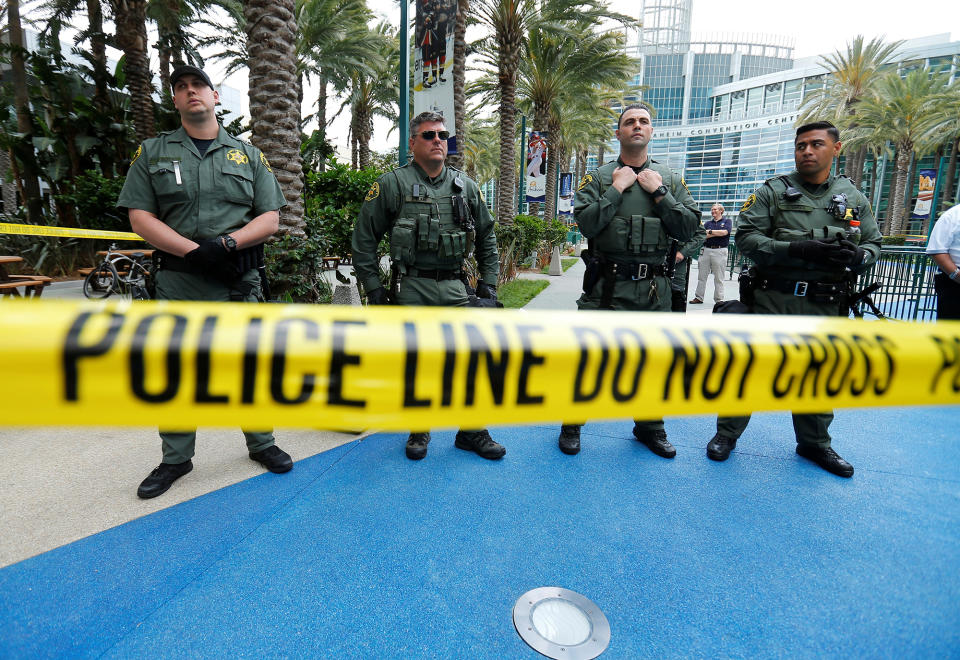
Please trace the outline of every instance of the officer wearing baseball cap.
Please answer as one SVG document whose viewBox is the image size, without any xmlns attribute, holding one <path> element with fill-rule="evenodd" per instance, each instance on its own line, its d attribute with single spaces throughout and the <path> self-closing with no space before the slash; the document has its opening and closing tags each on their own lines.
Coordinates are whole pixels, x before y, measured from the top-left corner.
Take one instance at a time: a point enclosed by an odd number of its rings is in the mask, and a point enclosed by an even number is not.
<svg viewBox="0 0 960 660">
<path fill-rule="evenodd" d="M 117 205 L 126 209 L 133 230 L 154 246 L 157 263 L 156 292 L 157 299 L 176 300 L 255 302 L 263 299 L 258 264 L 262 259 L 262 244 L 278 230 L 279 210 L 287 202 L 265 156 L 259 149 L 228 134 L 218 122 L 215 112 L 219 97 L 208 75 L 197 67 L 186 65 L 177 67 L 172 73 L 173 103 L 181 118 L 182 127 L 145 141 L 135 153 Z M 196 437 L 195 429 L 161 430 L 163 462 L 139 485 L 138 496 L 145 499 L 163 494 L 177 479 L 191 471 Z M 244 431 L 249 457 L 277 474 L 291 470 L 292 458 L 277 447 L 271 430 Z"/>
</svg>

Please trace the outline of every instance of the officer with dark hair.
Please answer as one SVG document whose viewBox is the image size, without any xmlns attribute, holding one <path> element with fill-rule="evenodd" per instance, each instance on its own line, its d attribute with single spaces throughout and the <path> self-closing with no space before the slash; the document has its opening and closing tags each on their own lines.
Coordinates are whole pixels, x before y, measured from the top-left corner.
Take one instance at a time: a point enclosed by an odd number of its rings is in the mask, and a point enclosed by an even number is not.
<svg viewBox="0 0 960 660">
<path fill-rule="evenodd" d="M 672 296 L 671 279 L 676 261 L 676 245 L 692 240 L 700 227 L 700 211 L 679 175 L 647 155 L 653 131 L 650 109 L 642 103 L 626 106 L 619 118 L 616 136 L 621 145 L 619 158 L 585 175 L 579 185 L 575 200 L 574 216 L 581 232 L 589 241 L 582 295 L 577 302 L 579 310 L 671 311 Z M 673 458 L 677 452 L 668 440 L 662 420 L 634 422 L 633 435 L 660 457 Z M 580 452 L 580 425 L 564 423 L 558 441 L 560 450 L 568 455 Z"/>
<path fill-rule="evenodd" d="M 880 254 L 881 236 L 869 201 L 847 177 L 831 175 L 832 163 L 842 148 L 837 129 L 828 122 L 817 122 L 798 127 L 795 139 L 795 170 L 787 175 L 770 179 L 744 203 L 737 221 L 736 243 L 739 250 L 757 265 L 741 281 L 741 298 L 755 313 L 833 316 L 847 316 L 854 276 L 875 262 Z M 828 428 L 833 418 L 832 412 L 793 415 L 797 454 L 842 477 L 851 477 L 855 469 L 832 449 Z M 747 417 L 719 417 L 716 434 L 707 445 L 707 457 L 717 461 L 726 460 L 751 418 Z"/>
<path fill-rule="evenodd" d="M 445 165 L 448 134 L 442 115 L 425 111 L 411 121 L 409 147 L 413 157 L 412 162 L 383 175 L 373 184 L 361 208 L 352 237 L 353 259 L 358 278 L 366 293 L 368 303 L 434 306 L 491 306 L 496 303 L 499 261 L 493 222 L 476 183 L 458 170 Z M 455 441 L 456 447 L 474 452 L 487 459 L 500 459 L 506 450 L 493 440 L 485 429 L 458 431 Z M 377 247 L 383 237 L 389 233 L 392 276 L 390 294 L 380 282 Z M 426 457 L 430 435 L 428 431 L 410 433 L 406 446 L 406 454 L 412 461 Z M 463 264 L 472 251 L 480 272 L 474 296 L 468 291 Z"/>
<path fill-rule="evenodd" d="M 200 69 L 187 65 L 177 67 L 170 76 L 174 105 L 181 117 L 182 128 L 145 141 L 136 151 L 117 205 L 127 209 L 132 229 L 157 248 L 156 298 L 164 300 L 231 301 L 255 302 L 262 299 L 259 265 L 262 261 L 262 243 L 278 230 L 279 209 L 287 203 L 266 158 L 257 148 L 228 134 L 218 122 L 214 111 L 219 99 L 209 77 Z M 163 461 L 139 486 L 138 497 L 153 498 L 165 492 L 181 476 L 191 471 L 196 439 L 195 430 L 165 430 L 161 432 Z M 244 431 L 249 457 L 277 474 L 291 470 L 293 463 L 289 455 L 276 446 L 272 431 Z"/>
</svg>

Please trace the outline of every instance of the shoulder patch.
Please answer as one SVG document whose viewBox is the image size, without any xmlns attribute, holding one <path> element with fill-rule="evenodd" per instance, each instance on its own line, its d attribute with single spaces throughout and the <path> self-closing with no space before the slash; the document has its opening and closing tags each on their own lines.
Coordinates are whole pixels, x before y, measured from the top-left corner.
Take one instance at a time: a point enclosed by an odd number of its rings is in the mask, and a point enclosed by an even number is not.
<svg viewBox="0 0 960 660">
<path fill-rule="evenodd" d="M 687 186 L 687 185 L 683 176 L 681 176 L 680 181 L 681 184 L 684 189 L 689 193 L 689 189 Z"/>
<path fill-rule="evenodd" d="M 374 182 L 368 192 L 366 196 L 364 201 L 367 202 L 371 201 L 375 199 L 379 196 L 380 192 L 380 187 L 378 182 Z"/>
<path fill-rule="evenodd" d="M 591 183 L 593 179 L 592 175 L 588 173 L 583 177 L 578 186 L 577 191 L 582 190 L 586 186 Z"/>
<path fill-rule="evenodd" d="M 143 149 L 142 150 L 142 145 L 141 143 L 138 147 L 131 160 L 131 166 L 135 163 L 142 153 Z"/>
<path fill-rule="evenodd" d="M 231 149 L 226 155 L 227 160 L 229 160 L 238 164 L 249 164 L 249 158 L 243 152 L 238 149 Z"/>
<path fill-rule="evenodd" d="M 751 194 L 744 203 L 741 208 L 739 212 L 743 212 L 747 210 L 755 203 L 756 199 L 756 194 Z"/>
<path fill-rule="evenodd" d="M 260 157 L 261 162 L 268 171 L 272 173 L 272 169 L 267 159 L 262 151 L 261 150 L 259 158 Z"/>
</svg>

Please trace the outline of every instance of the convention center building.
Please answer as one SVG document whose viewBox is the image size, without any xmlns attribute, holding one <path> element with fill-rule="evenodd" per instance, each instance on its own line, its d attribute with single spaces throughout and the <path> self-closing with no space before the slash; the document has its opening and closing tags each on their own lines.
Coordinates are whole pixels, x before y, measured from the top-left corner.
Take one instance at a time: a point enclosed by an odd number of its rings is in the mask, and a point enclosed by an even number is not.
<svg viewBox="0 0 960 660">
<path fill-rule="evenodd" d="M 823 86 L 827 71 L 820 56 L 794 60 L 792 43 L 788 39 L 753 35 L 697 40 L 690 33 L 690 0 L 657 0 L 643 3 L 641 29 L 632 35 L 629 51 L 641 64 L 633 83 L 643 88 L 636 98 L 650 104 L 656 112 L 654 136 L 649 149 L 652 157 L 683 173 L 688 188 L 706 216 L 714 202 L 722 203 L 733 218 L 746 198 L 769 177 L 792 170 L 794 133 L 799 109 L 806 94 Z M 903 72 L 924 66 L 960 77 L 960 41 L 951 41 L 949 33 L 905 41 L 891 60 Z M 875 162 L 868 158 L 862 187 L 880 215 L 884 210 L 893 167 L 892 157 L 888 155 Z M 935 168 L 932 155 L 915 164 L 917 168 Z M 610 144 L 610 153 L 616 154 L 619 147 L 614 139 Z M 596 158 L 591 158 L 587 168 L 596 167 Z"/>
</svg>

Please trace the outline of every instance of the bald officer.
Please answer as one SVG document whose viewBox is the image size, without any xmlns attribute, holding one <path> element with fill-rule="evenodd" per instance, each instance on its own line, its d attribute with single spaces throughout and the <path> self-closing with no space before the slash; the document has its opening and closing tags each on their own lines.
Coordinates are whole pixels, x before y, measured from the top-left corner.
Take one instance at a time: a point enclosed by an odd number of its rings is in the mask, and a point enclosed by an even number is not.
<svg viewBox="0 0 960 660">
<path fill-rule="evenodd" d="M 262 243 L 278 230 L 278 209 L 285 205 L 283 194 L 267 160 L 257 148 L 228 134 L 218 122 L 214 111 L 219 99 L 209 77 L 199 68 L 182 65 L 172 72 L 173 104 L 181 116 L 182 128 L 145 141 L 135 154 L 117 206 L 127 209 L 132 229 L 157 249 L 156 298 L 165 300 L 238 301 L 256 302 L 262 298 L 257 259 L 262 258 Z M 163 461 L 140 485 L 137 495 L 143 499 L 155 497 L 167 491 L 176 479 L 192 470 L 196 430 L 161 430 Z M 276 473 L 289 471 L 293 464 L 290 456 L 275 445 L 272 431 L 244 431 L 250 458 Z"/>
</svg>

